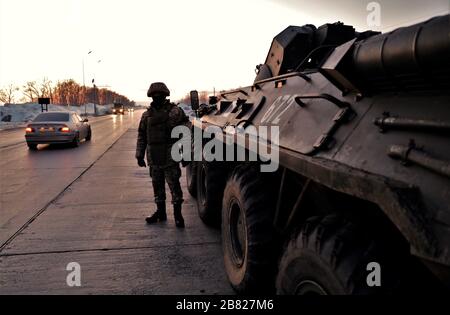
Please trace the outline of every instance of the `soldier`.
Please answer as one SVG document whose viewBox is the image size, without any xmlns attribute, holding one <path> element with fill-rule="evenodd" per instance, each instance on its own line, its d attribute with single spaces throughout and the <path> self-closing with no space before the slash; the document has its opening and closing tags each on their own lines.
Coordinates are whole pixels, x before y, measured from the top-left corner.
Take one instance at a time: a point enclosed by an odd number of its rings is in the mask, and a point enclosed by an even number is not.
<svg viewBox="0 0 450 315">
<path fill-rule="evenodd" d="M 138 132 L 136 155 L 137 162 L 140 167 L 147 167 L 144 158 L 146 153 L 153 186 L 155 202 L 157 206 L 156 212 L 152 215 L 146 218 L 146 222 L 150 224 L 167 220 L 166 209 L 166 205 L 165 180 L 170 188 L 174 210 L 175 223 L 177 227 L 184 228 L 184 220 L 181 213 L 183 198 L 182 190 L 180 184 L 181 169 L 178 162 L 174 161 L 171 155 L 171 148 L 173 144 L 177 139 L 171 139 L 171 134 L 172 128 L 187 122 L 188 120 L 183 110 L 165 98 L 170 95 L 170 92 L 165 84 L 161 82 L 157 82 L 151 84 L 147 94 L 153 101 L 147 111 L 142 114 Z"/>
</svg>

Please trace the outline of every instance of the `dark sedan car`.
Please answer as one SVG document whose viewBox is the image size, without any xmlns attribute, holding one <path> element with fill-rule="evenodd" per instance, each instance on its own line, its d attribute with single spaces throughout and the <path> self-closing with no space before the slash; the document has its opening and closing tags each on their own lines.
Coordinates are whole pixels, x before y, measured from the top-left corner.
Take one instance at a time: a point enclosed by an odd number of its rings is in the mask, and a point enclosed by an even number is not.
<svg viewBox="0 0 450 315">
<path fill-rule="evenodd" d="M 87 119 L 82 119 L 76 112 L 46 112 L 38 115 L 32 122 L 27 125 L 25 136 L 29 149 L 36 150 L 38 144 L 71 143 L 74 147 L 78 146 L 81 140 L 91 141 L 92 131 Z"/>
</svg>

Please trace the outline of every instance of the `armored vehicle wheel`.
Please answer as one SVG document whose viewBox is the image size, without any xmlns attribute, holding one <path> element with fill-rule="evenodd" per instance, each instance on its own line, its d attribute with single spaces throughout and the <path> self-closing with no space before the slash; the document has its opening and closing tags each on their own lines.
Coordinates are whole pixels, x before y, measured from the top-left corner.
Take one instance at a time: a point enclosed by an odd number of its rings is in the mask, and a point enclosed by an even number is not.
<svg viewBox="0 0 450 315">
<path fill-rule="evenodd" d="M 324 217 L 316 217 L 309 219 L 299 232 L 291 239 L 281 259 L 276 284 L 278 294 L 301 295 L 314 294 L 325 295 L 393 293 L 394 289 L 400 284 L 401 270 L 404 266 L 407 248 L 405 253 L 397 246 L 395 251 L 389 251 L 390 246 L 386 242 L 374 239 L 356 225 L 338 216 L 331 215 Z M 371 269 L 368 272 L 368 265 L 371 261 L 379 264 L 381 268 L 381 286 L 369 287 L 367 280 Z"/>
<path fill-rule="evenodd" d="M 270 189 L 270 181 L 264 180 L 261 173 L 253 167 L 245 166 L 239 166 L 233 173 L 227 182 L 224 194 L 222 210 L 222 243 L 226 273 L 233 288 L 239 293 L 269 293 L 273 291 L 276 265 L 275 245 L 273 223 L 273 211 L 275 204 L 273 193 Z"/>
<path fill-rule="evenodd" d="M 221 211 L 222 205 L 223 193 L 226 181 L 226 170 L 216 163 L 212 163 L 203 161 L 198 163 L 196 168 L 197 178 L 197 207 L 199 216 L 205 224 L 216 227 L 220 226 Z"/>
<path fill-rule="evenodd" d="M 193 198 L 197 197 L 197 172 L 198 162 L 193 161 L 187 165 L 185 169 L 186 171 L 186 182 L 188 191 Z"/>
</svg>

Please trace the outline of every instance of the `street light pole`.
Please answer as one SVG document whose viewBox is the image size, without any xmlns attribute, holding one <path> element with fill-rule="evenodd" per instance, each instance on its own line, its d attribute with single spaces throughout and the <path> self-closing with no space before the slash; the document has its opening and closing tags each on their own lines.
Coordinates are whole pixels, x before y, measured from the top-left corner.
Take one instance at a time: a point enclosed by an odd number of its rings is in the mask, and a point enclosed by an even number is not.
<svg viewBox="0 0 450 315">
<path fill-rule="evenodd" d="M 92 79 L 92 82 L 94 90 L 94 116 L 98 115 L 97 114 L 96 104 L 97 98 L 97 93 L 96 88 L 95 79 Z"/>
<path fill-rule="evenodd" d="M 82 61 L 83 79 L 83 99 L 85 110 L 85 116 L 87 116 L 87 112 L 86 95 L 85 77 L 85 56 L 83 55 Z M 86 54 L 88 55 L 92 53 L 92 51 L 90 51 Z"/>
<path fill-rule="evenodd" d="M 98 101 L 98 94 L 97 87 L 95 83 L 95 71 L 93 77 L 92 82 L 94 90 L 94 114 L 96 117 L 97 113 L 97 109 L 96 104 Z M 97 64 L 101 62 L 103 60 L 99 59 L 97 62 Z"/>
<path fill-rule="evenodd" d="M 84 55 L 82 61 L 83 77 L 83 101 L 84 105 L 85 117 L 87 116 L 86 99 L 86 91 L 85 80 L 85 76 L 84 59 Z"/>
</svg>

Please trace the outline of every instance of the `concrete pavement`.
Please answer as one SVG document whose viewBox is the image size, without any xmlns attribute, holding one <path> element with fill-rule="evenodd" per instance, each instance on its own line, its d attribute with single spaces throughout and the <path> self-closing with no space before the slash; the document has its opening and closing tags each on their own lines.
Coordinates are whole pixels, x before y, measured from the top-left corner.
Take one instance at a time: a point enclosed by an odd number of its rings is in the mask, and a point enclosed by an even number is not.
<svg viewBox="0 0 450 315">
<path fill-rule="evenodd" d="M 134 156 L 137 121 L 81 176 L 77 179 L 20 232 L 11 241 L 0 253 L 0 294 L 210 294 L 233 294 L 224 272 L 220 242 L 220 231 L 209 228 L 202 224 L 196 213 L 195 200 L 188 195 L 183 176 L 182 184 L 185 195 L 184 214 L 187 227 L 183 230 L 175 228 L 168 192 L 168 223 L 146 226 L 144 219 L 154 208 L 151 183 L 148 174 L 148 169 L 137 168 Z M 69 287 L 66 283 L 66 265 L 75 261 L 81 265 L 81 287 Z"/>
</svg>

